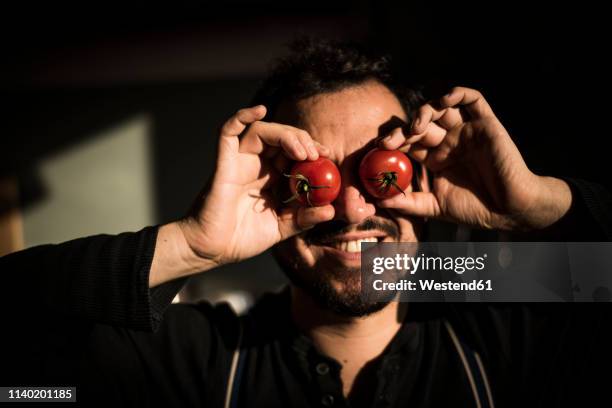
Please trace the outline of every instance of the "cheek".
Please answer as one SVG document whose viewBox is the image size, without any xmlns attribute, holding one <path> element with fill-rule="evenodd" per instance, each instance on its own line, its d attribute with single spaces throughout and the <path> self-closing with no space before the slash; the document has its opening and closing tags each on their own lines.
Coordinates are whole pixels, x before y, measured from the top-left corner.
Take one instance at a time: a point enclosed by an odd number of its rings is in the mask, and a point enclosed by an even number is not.
<svg viewBox="0 0 612 408">
<path fill-rule="evenodd" d="M 298 263 L 305 266 L 310 267 L 314 266 L 319 255 L 316 247 L 309 246 L 300 236 L 295 236 L 278 244 L 278 249 L 277 254 L 291 263 Z"/>
</svg>

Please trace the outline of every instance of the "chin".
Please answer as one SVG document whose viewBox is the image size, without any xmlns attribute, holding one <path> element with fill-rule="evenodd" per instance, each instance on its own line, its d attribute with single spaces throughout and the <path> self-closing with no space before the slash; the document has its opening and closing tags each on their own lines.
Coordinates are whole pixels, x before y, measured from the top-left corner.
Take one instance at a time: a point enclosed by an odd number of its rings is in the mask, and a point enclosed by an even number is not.
<svg viewBox="0 0 612 408">
<path fill-rule="evenodd" d="M 273 253 L 279 265 L 292 284 L 299 288 L 323 309 L 345 317 L 363 317 L 380 311 L 394 299 L 395 295 L 388 292 L 373 291 L 364 294 L 361 290 L 361 278 L 360 263 L 356 265 L 347 265 L 344 260 L 339 260 L 333 257 L 318 256 L 320 251 L 315 248 L 305 253 L 301 251 L 292 251 L 284 245 L 278 245 L 273 249 Z M 309 262 L 308 259 L 317 259 L 313 262 Z"/>
<path fill-rule="evenodd" d="M 358 282 L 336 282 L 330 281 L 322 282 L 318 288 L 300 288 L 307 292 L 319 306 L 340 316 L 349 317 L 364 317 L 375 313 L 385 308 L 395 297 L 386 293 L 377 292 L 371 293 L 362 293 L 361 289 L 360 274 L 357 275 Z"/>
</svg>

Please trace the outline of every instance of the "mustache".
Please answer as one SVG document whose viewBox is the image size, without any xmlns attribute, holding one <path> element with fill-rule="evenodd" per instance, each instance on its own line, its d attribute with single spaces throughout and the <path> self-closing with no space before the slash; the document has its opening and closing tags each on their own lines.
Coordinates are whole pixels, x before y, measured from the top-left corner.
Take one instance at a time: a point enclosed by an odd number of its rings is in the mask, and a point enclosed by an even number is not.
<svg viewBox="0 0 612 408">
<path fill-rule="evenodd" d="M 338 220 L 333 220 L 321 223 L 306 232 L 303 239 L 309 244 L 316 244 L 329 243 L 335 241 L 338 236 L 351 232 L 355 230 L 360 231 L 381 231 L 394 238 L 399 239 L 399 228 L 394 223 L 388 222 L 383 222 L 378 219 L 372 218 L 368 218 L 354 228 L 354 224 L 350 224 L 344 221 Z"/>
</svg>

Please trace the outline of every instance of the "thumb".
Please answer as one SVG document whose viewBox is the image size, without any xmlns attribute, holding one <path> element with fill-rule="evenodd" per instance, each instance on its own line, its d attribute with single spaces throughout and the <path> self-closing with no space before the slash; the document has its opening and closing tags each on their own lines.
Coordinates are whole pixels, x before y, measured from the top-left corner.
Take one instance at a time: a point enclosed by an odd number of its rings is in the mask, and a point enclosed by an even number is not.
<svg viewBox="0 0 612 408">
<path fill-rule="evenodd" d="M 280 211 L 278 215 L 279 231 L 281 236 L 279 240 L 284 240 L 290 237 L 313 227 L 317 224 L 323 222 L 333 219 L 336 211 L 332 205 L 324 205 L 326 206 L 314 207 L 295 207 L 285 208 Z"/>
<path fill-rule="evenodd" d="M 242 109 L 236 112 L 233 116 L 229 118 L 221 128 L 219 134 L 219 139 L 218 152 L 220 159 L 224 159 L 227 154 L 237 153 L 239 149 L 239 135 L 251 124 L 259 120 L 263 119 L 266 114 L 266 107 L 262 105 L 258 105 L 256 106 Z"/>
<path fill-rule="evenodd" d="M 437 198 L 431 192 L 406 192 L 405 195 L 399 194 L 393 197 L 379 201 L 377 205 L 382 208 L 394 209 L 403 215 L 423 217 L 438 217 L 441 212 Z"/>
</svg>

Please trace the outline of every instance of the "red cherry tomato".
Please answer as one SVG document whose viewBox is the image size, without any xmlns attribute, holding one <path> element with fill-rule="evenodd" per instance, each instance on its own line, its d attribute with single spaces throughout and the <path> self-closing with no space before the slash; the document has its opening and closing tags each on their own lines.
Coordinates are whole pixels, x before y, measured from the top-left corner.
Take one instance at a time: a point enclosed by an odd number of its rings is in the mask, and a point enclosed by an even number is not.
<svg viewBox="0 0 612 408">
<path fill-rule="evenodd" d="M 366 154 L 360 163 L 359 174 L 362 184 L 369 194 L 376 198 L 383 199 L 392 197 L 405 191 L 411 183 L 413 171 L 411 163 L 408 157 L 402 152 L 395 150 L 386 150 L 375 148 Z"/>
<path fill-rule="evenodd" d="M 295 200 L 304 205 L 313 206 L 321 206 L 326 205 L 334 201 L 337 197 L 339 193 L 341 184 L 341 178 L 340 173 L 336 165 L 331 160 L 321 157 L 314 161 L 307 161 L 297 162 L 291 170 L 290 174 L 285 174 L 289 179 L 289 185 L 292 195 L 285 203 Z"/>
</svg>

